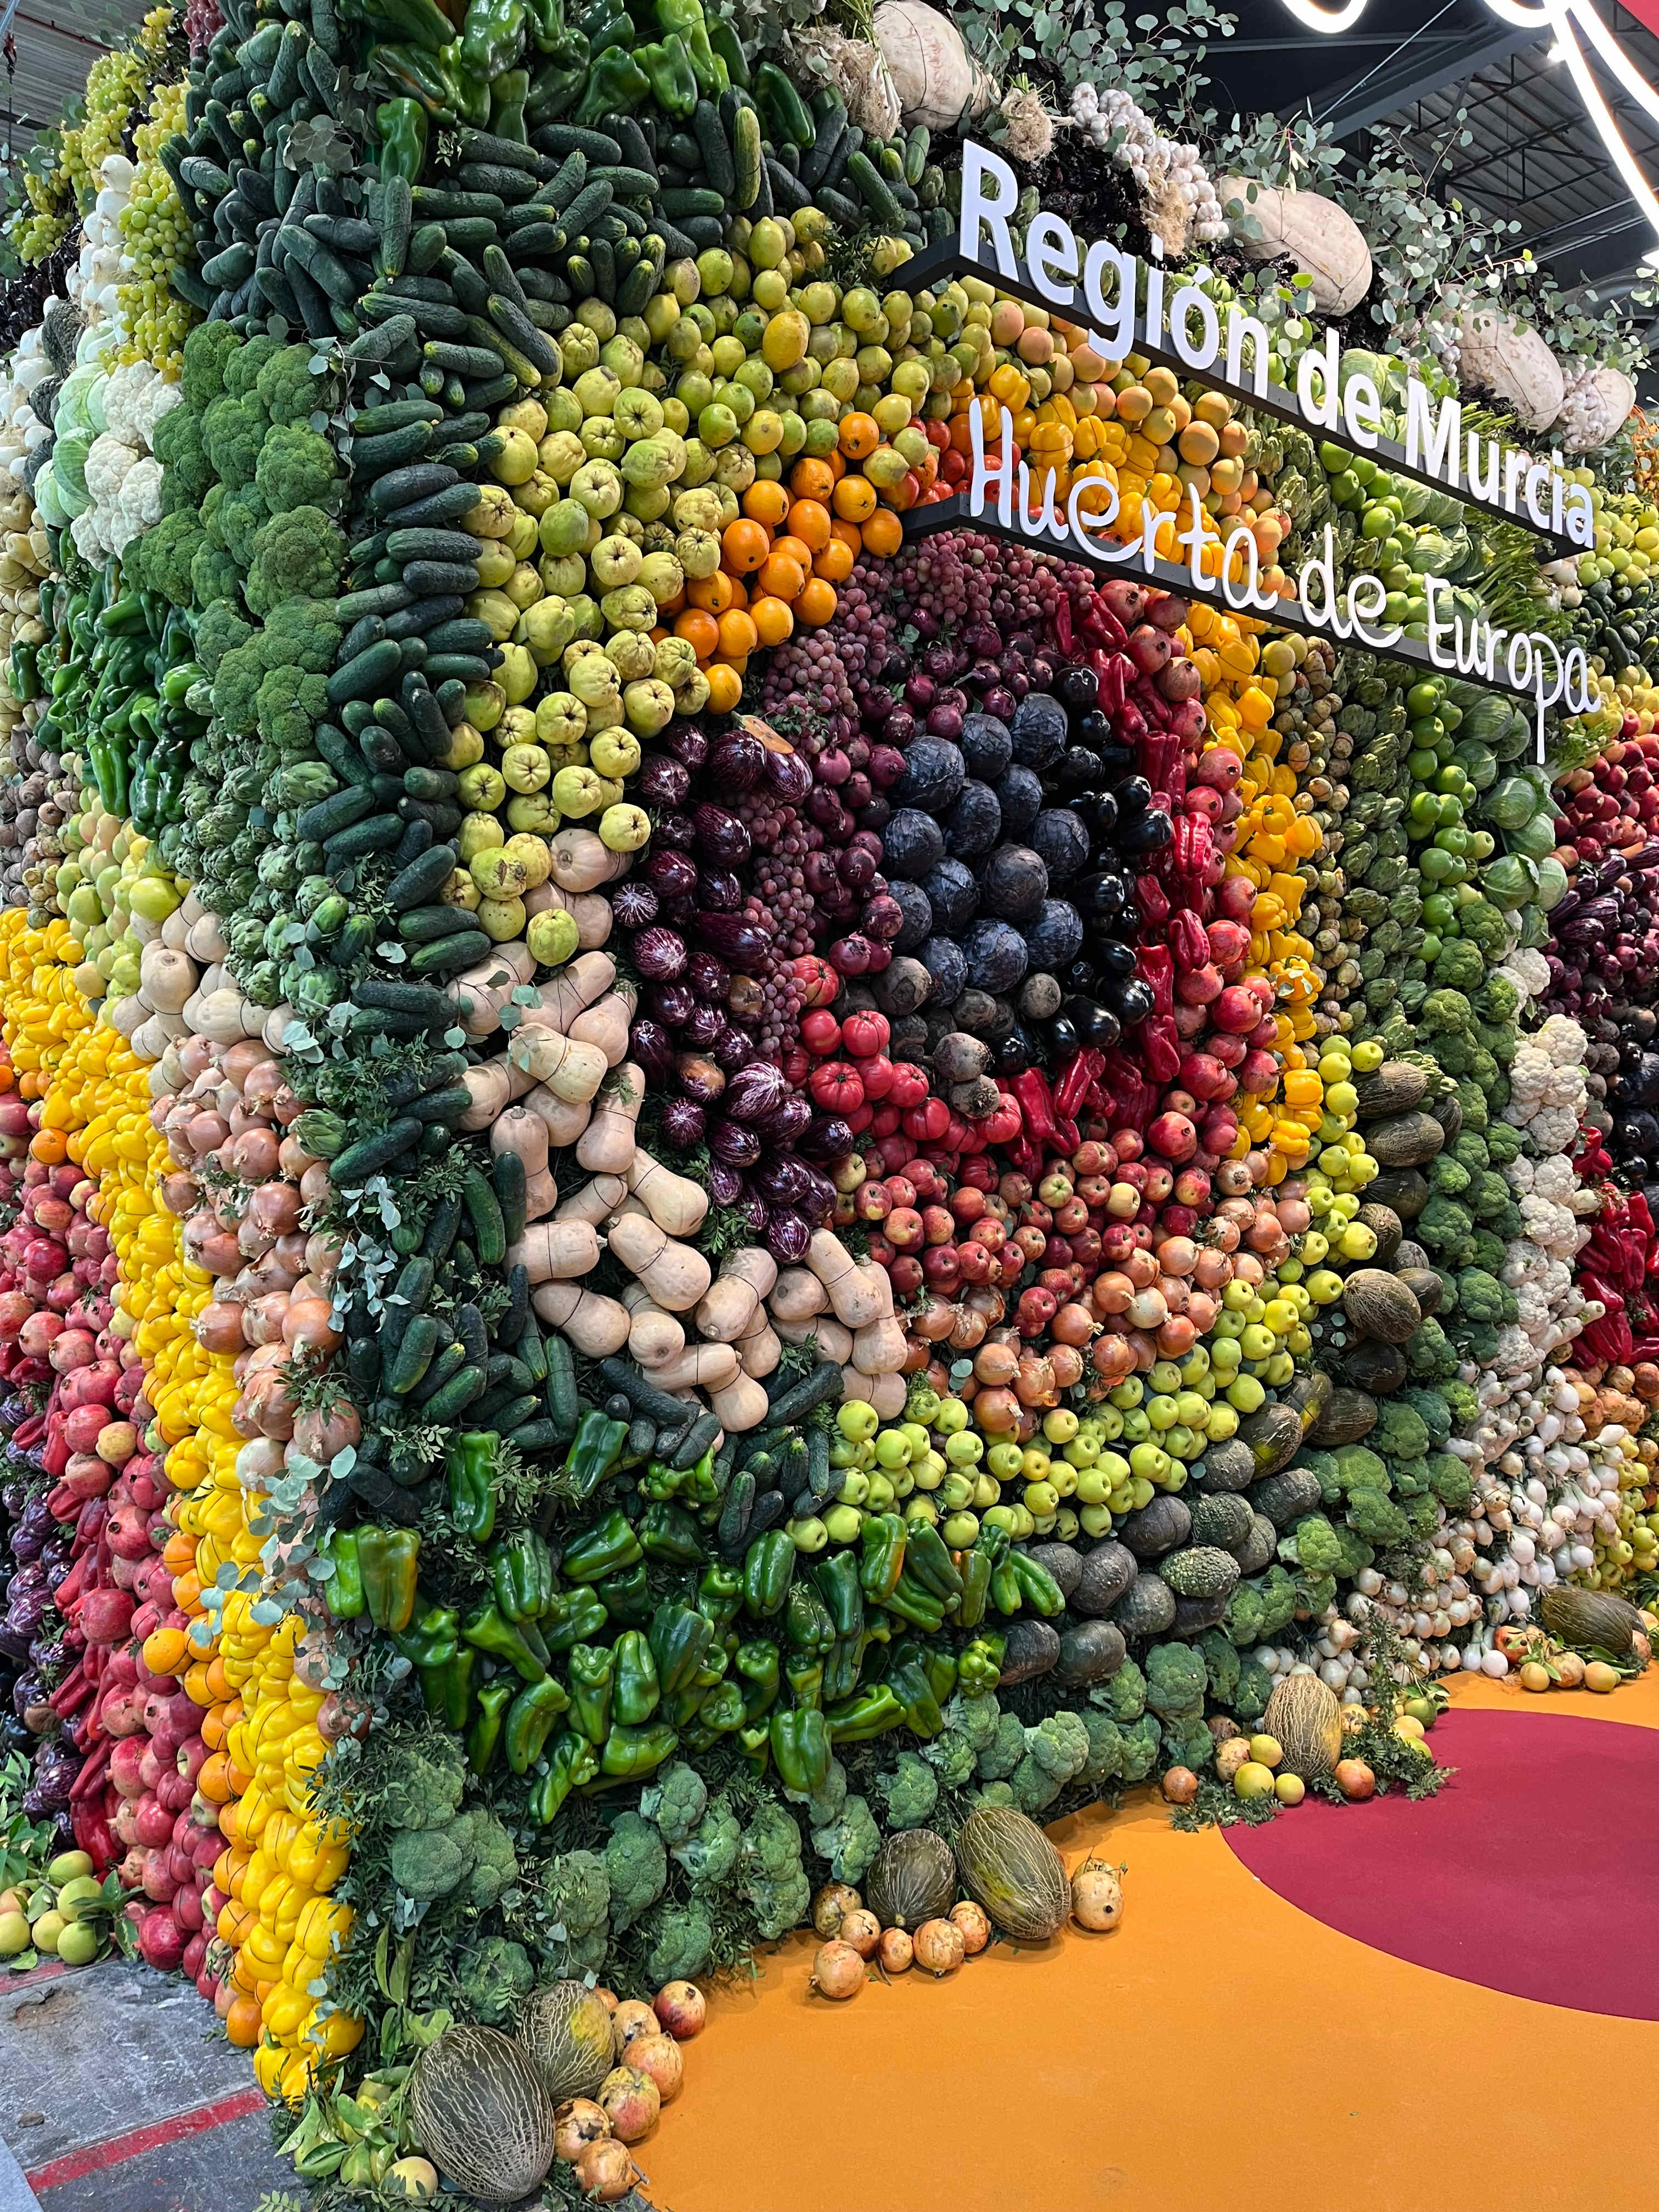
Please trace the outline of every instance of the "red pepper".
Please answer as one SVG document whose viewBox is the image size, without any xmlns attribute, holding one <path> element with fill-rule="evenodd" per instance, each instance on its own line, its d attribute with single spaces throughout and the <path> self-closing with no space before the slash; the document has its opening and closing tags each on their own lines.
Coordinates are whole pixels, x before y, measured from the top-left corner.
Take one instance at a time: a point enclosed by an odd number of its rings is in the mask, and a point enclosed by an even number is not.
<svg viewBox="0 0 1659 2212">
<path fill-rule="evenodd" d="M 1054 1101 L 1046 1079 L 1040 1069 L 1031 1066 L 1013 1076 L 1011 1087 L 1019 1104 L 1028 1136 L 1039 1146 L 1052 1148 L 1058 1144 L 1059 1132 L 1055 1123 Z"/>
<path fill-rule="evenodd" d="M 1156 877 L 1150 874 L 1141 874 L 1135 878 L 1135 902 L 1142 915 L 1143 933 L 1151 933 L 1163 927 L 1173 909 L 1168 893 Z"/>
<path fill-rule="evenodd" d="M 1210 961 L 1211 954 L 1209 939 L 1202 921 L 1189 907 L 1175 908 L 1169 920 L 1167 934 L 1178 968 L 1185 973 L 1204 968 Z"/>
<path fill-rule="evenodd" d="M 92 1684 L 87 1680 L 83 1665 L 78 1662 L 49 1697 L 48 1702 L 61 1718 L 78 1711 L 92 1694 Z"/>
<path fill-rule="evenodd" d="M 1073 637 L 1070 600 L 1068 594 L 1062 591 L 1056 601 L 1054 611 L 1054 624 L 1056 638 L 1061 653 L 1069 659 L 1073 651 Z"/>
<path fill-rule="evenodd" d="M 46 1437 L 43 1451 L 43 1469 L 55 1482 L 64 1475 L 72 1454 L 61 1425 L 55 1428 Z"/>
<path fill-rule="evenodd" d="M 1098 592 L 1091 590 L 1083 594 L 1084 615 L 1082 626 L 1085 635 L 1095 645 L 1123 652 L 1127 647 L 1127 632 Z"/>
<path fill-rule="evenodd" d="M 1143 1021 L 1138 1032 L 1150 1075 L 1161 1085 L 1173 1082 L 1179 1073 L 1182 1058 L 1180 1040 L 1173 1018 L 1169 1015 L 1155 1014 Z"/>
<path fill-rule="evenodd" d="M 1158 1091 L 1147 1082 L 1140 1068 L 1133 1064 L 1120 1049 L 1115 1048 L 1106 1054 L 1106 1073 L 1116 1105 L 1120 1126 L 1142 1132 L 1158 1103 Z"/>
<path fill-rule="evenodd" d="M 47 1426 L 45 1414 L 38 1414 L 30 1417 L 20 1425 L 14 1433 L 12 1442 L 21 1450 L 29 1449 L 44 1437 Z"/>
<path fill-rule="evenodd" d="M 1054 1086 L 1054 1098 L 1056 1113 L 1063 1118 L 1074 1118 L 1093 1089 L 1097 1086 L 1106 1066 L 1104 1053 L 1096 1047 L 1079 1048 L 1061 1073 Z"/>
<path fill-rule="evenodd" d="M 70 1802 L 75 1804 L 84 1799 L 102 1783 L 104 1772 L 112 1754 L 113 1744 L 110 1739 L 104 1737 L 91 1752 L 71 1787 Z"/>
<path fill-rule="evenodd" d="M 1153 943 L 1143 943 L 1136 949 L 1135 963 L 1138 975 L 1152 990 L 1153 1000 L 1152 1012 L 1159 1016 L 1170 1016 L 1173 1012 L 1173 995 L 1174 957 L 1168 945 Z"/>
<path fill-rule="evenodd" d="M 82 1595 L 87 1568 L 87 1558 L 84 1552 L 77 1559 L 54 1594 L 53 1602 L 57 1609 L 66 1620 L 72 1617 L 72 1610 L 77 1609 Z"/>
<path fill-rule="evenodd" d="M 1117 718 L 1126 704 L 1127 677 L 1133 672 L 1133 665 L 1124 653 L 1100 652 L 1092 656 L 1098 680 L 1098 707 L 1109 717 Z M 1119 732 L 1121 737 L 1127 733 Z"/>
<path fill-rule="evenodd" d="M 1201 877 L 1213 857 L 1213 840 L 1210 823 L 1202 816 L 1182 812 L 1174 817 L 1174 833 L 1170 851 L 1175 870 L 1184 877 Z"/>
<path fill-rule="evenodd" d="M 1138 748 L 1138 764 L 1156 793 L 1172 799 L 1185 794 L 1185 766 L 1181 741 L 1170 733 L 1161 730 L 1150 732 Z"/>
</svg>

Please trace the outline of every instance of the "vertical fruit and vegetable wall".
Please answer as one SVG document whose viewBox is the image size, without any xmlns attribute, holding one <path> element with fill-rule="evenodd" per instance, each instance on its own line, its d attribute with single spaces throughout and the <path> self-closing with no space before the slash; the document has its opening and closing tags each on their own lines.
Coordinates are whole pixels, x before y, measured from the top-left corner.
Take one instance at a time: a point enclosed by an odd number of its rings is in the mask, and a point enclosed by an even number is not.
<svg viewBox="0 0 1659 2212">
<path fill-rule="evenodd" d="M 1652 464 L 1616 323 L 1547 329 L 1534 301 L 1403 316 L 1387 254 L 1334 199 L 1255 200 L 1276 156 L 1165 138 L 1101 48 L 998 77 L 944 14 L 884 0 L 870 25 L 689 0 L 192 2 L 94 67 L 82 117 L 39 143 L 10 219 L 0 411 L 6 781 L 0 787 L 0 1361 L 10 1765 L 30 1864 L 0 1909 L 6 1957 L 89 1959 L 109 1937 L 192 1979 L 290 2121 L 286 2148 L 319 2203 L 623 2194 L 702 2010 L 693 1983 L 812 1920 L 827 1997 L 890 1972 L 1116 1917 L 1104 1869 L 1073 1894 L 1038 1822 L 1152 1779 L 1188 1822 L 1439 1784 L 1425 1734 L 1457 1670 L 1611 1688 L 1644 1662 L 1653 1577 L 1658 1099 Z M 1595 545 L 1579 556 L 1008 296 L 983 277 L 910 275 L 953 226 L 965 134 L 1015 165 L 1020 209 L 1177 259 L 1267 325 L 1277 381 L 1329 320 L 1398 431 L 1409 371 L 1589 493 Z M 1441 577 L 1461 612 L 1589 651 L 1600 703 L 1546 733 L 1512 696 L 977 532 L 908 523 L 964 483 L 976 438 L 1095 512 L 1152 510 L 1155 549 L 1213 580 L 1249 553 L 1270 596 L 1326 543 L 1419 641 Z M 1282 242 L 1325 239 L 1310 288 Z"/>
</svg>

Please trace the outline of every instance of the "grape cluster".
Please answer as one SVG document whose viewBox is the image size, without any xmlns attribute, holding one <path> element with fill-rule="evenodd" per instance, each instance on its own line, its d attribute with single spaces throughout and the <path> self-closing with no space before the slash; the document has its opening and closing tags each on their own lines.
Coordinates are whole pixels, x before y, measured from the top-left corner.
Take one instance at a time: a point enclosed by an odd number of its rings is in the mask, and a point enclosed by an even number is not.
<svg viewBox="0 0 1659 2212">
<path fill-rule="evenodd" d="M 828 725 L 830 736 L 845 738 L 856 728 L 862 699 L 869 686 L 878 680 L 896 643 L 896 626 L 882 605 L 878 576 L 888 564 L 861 561 L 842 589 L 836 616 L 825 628 L 796 635 L 775 652 L 765 672 L 761 711 L 772 716 L 792 711 L 808 732 Z"/>
<path fill-rule="evenodd" d="M 194 317 L 188 305 L 170 288 L 170 272 L 193 252 L 193 232 L 173 181 L 157 156 L 160 147 L 185 130 L 185 79 L 155 88 L 149 120 L 136 131 L 137 172 L 118 221 L 123 248 L 123 276 L 118 290 L 118 316 L 123 336 L 117 358 L 123 362 L 149 361 L 172 381 L 179 374 L 183 346 Z"/>
</svg>

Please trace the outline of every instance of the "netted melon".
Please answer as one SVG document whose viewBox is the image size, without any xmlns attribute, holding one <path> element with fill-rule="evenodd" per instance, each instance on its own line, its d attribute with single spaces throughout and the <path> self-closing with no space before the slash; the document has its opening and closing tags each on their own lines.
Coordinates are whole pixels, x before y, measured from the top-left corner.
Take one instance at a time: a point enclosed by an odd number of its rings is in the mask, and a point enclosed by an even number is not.
<svg viewBox="0 0 1659 2212">
<path fill-rule="evenodd" d="M 1059 1854 L 1035 1821 L 1012 1808 L 990 1808 L 973 1813 L 964 1823 L 957 1842 L 957 1862 L 963 1886 L 1000 1932 L 1021 1941 L 1037 1942 L 1049 1940 L 1061 1927 L 1069 1908 L 1069 1887 Z"/>
<path fill-rule="evenodd" d="M 950 1847 L 937 1833 L 919 1827 L 889 1837 L 866 1876 L 864 1887 L 866 1904 L 884 1926 L 914 1930 L 930 1919 L 945 1915 L 957 1897 L 957 1868 Z"/>
<path fill-rule="evenodd" d="M 1308 1782 L 1332 1772 L 1340 1759 L 1342 1739 L 1341 1706 L 1334 1692 L 1315 1674 L 1289 1675 L 1277 1682 L 1270 1695 L 1261 1724 L 1263 1731 L 1278 1741 L 1283 1750 L 1282 1769 Z"/>
<path fill-rule="evenodd" d="M 1547 1631 L 1567 1644 L 1600 1648 L 1616 1658 L 1630 1654 L 1634 1635 L 1645 1632 L 1640 1612 L 1626 1601 L 1608 1595 L 1558 1584 L 1545 1591 L 1540 1601 L 1540 1618 Z"/>
<path fill-rule="evenodd" d="M 408 2122 L 422 2151 L 459 2189 L 485 2203 L 514 2203 L 540 2185 L 554 2155 L 553 2105 L 528 2051 L 498 2030 L 471 2024 L 453 2025 L 419 2055 L 409 2081 Z"/>
<path fill-rule="evenodd" d="M 556 2106 L 570 2098 L 591 2094 L 614 2064 L 611 2016 L 602 1999 L 582 1981 L 566 1978 L 537 1991 L 526 2001 L 520 2015 L 517 2036 L 533 2061 L 550 2100 Z"/>
<path fill-rule="evenodd" d="M 1418 1300 L 1407 1283 L 1400 1277 L 1377 1267 L 1364 1267 L 1350 1273 L 1343 1286 L 1343 1311 L 1349 1323 L 1363 1335 L 1391 1345 L 1405 1344 L 1420 1326 L 1423 1316 Z"/>
</svg>

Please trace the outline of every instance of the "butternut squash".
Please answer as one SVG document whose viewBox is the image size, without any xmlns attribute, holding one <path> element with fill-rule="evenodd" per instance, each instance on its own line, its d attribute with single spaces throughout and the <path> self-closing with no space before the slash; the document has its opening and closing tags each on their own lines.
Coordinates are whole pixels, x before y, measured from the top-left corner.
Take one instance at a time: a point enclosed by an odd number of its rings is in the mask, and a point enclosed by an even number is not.
<svg viewBox="0 0 1659 2212">
<path fill-rule="evenodd" d="M 641 1200 L 654 1221 L 672 1235 L 684 1237 L 694 1234 L 708 1215 L 708 1196 L 697 1184 L 663 1166 L 641 1148 L 636 1148 L 624 1176 L 629 1190 Z"/>
<path fill-rule="evenodd" d="M 642 1367 L 653 1370 L 678 1357 L 685 1348 L 685 1331 L 678 1320 L 659 1307 L 643 1285 L 636 1282 L 627 1285 L 621 1300 L 631 1317 L 628 1343 L 629 1354 Z"/>
<path fill-rule="evenodd" d="M 568 1024 L 613 988 L 616 981 L 616 963 L 610 955 L 598 951 L 576 957 L 539 988 L 540 1018 L 550 1026 L 568 1032 Z"/>
<path fill-rule="evenodd" d="M 537 1083 L 541 1083 L 567 1103 L 586 1103 L 595 1096 L 606 1073 L 605 1056 L 597 1047 L 574 1041 L 556 1030 L 526 1022 L 514 1031 L 507 1056 Z"/>
<path fill-rule="evenodd" d="M 472 1099 L 458 1126 L 463 1131 L 471 1132 L 490 1127 L 513 1101 L 532 1091 L 535 1079 L 526 1070 L 502 1058 L 496 1058 L 468 1069 L 462 1079 Z"/>
<path fill-rule="evenodd" d="M 685 1346 L 678 1354 L 651 1370 L 651 1381 L 665 1390 L 676 1391 L 690 1388 L 709 1389 L 721 1389 L 735 1382 L 739 1373 L 738 1358 L 731 1345 L 701 1343 Z"/>
<path fill-rule="evenodd" d="M 618 1177 L 595 1177 L 558 1203 L 555 1220 L 585 1222 L 597 1230 L 613 1215 L 627 1196 L 626 1188 Z"/>
<path fill-rule="evenodd" d="M 748 1330 L 733 1340 L 744 1373 L 757 1380 L 773 1372 L 781 1358 L 781 1345 L 762 1305 L 758 1307 Z"/>
<path fill-rule="evenodd" d="M 561 1331 L 576 1348 L 590 1358 L 609 1357 L 620 1352 L 628 1340 L 629 1315 L 618 1302 L 602 1295 L 584 1291 L 573 1282 L 545 1282 L 532 1291 L 532 1303 L 538 1317 Z"/>
<path fill-rule="evenodd" d="M 906 1333 L 895 1317 L 888 1316 L 866 1324 L 854 1334 L 853 1364 L 862 1373 L 872 1376 L 896 1373 L 902 1365 L 907 1352 Z"/>
<path fill-rule="evenodd" d="M 870 1403 L 884 1419 L 896 1419 L 902 1413 L 908 1396 L 905 1377 L 895 1372 L 866 1376 L 854 1366 L 843 1366 L 843 1400 L 854 1399 Z"/>
<path fill-rule="evenodd" d="M 747 1246 L 728 1253 L 722 1261 L 719 1276 L 697 1309 L 695 1319 L 704 1339 L 736 1343 L 750 1330 L 757 1313 L 763 1316 L 765 1297 L 777 1281 L 777 1265 L 763 1248 Z"/>
<path fill-rule="evenodd" d="M 526 892 L 523 898 L 527 917 L 557 909 L 568 913 L 577 925 L 579 952 L 597 949 L 607 942 L 613 924 L 611 902 L 600 894 L 571 894 L 549 881 Z"/>
<path fill-rule="evenodd" d="M 624 1063 L 602 1087 L 577 1147 L 578 1164 L 592 1171 L 625 1175 L 635 1150 L 635 1127 L 647 1084 L 643 1071 L 633 1063 Z"/>
<path fill-rule="evenodd" d="M 648 1217 L 623 1212 L 612 1224 L 607 1235 L 610 1249 L 645 1286 L 657 1302 L 670 1312 L 685 1312 L 693 1308 L 708 1289 L 712 1273 L 707 1261 L 692 1248 L 674 1240 Z"/>
<path fill-rule="evenodd" d="M 769 1409 L 766 1390 L 747 1374 L 740 1371 L 730 1384 L 708 1391 L 710 1408 L 719 1418 L 728 1434 L 751 1431 L 765 1421 Z"/>
<path fill-rule="evenodd" d="M 576 893 L 597 890 L 601 885 L 618 879 L 629 871 L 632 855 L 611 851 L 594 831 L 566 825 L 557 833 L 550 848 L 552 880 L 562 890 Z"/>
<path fill-rule="evenodd" d="M 555 1223 L 539 1223 L 528 1227 L 524 1239 L 507 1249 L 506 1267 L 525 1265 L 532 1285 L 579 1278 L 591 1272 L 599 1261 L 599 1240 L 592 1225 L 585 1222 L 571 1221 Z"/>
<path fill-rule="evenodd" d="M 775 1334 L 786 1344 L 799 1345 L 815 1340 L 819 1358 L 845 1364 L 852 1362 L 854 1352 L 854 1334 L 828 1313 L 791 1322 L 780 1319 L 774 1310 L 773 1325 Z"/>
<path fill-rule="evenodd" d="M 837 1318 L 854 1330 L 884 1317 L 884 1301 L 871 1276 L 878 1273 L 886 1290 L 886 1311 L 890 1312 L 891 1287 L 884 1270 L 872 1270 L 869 1275 L 859 1268 L 838 1238 L 830 1230 L 818 1230 L 813 1236 L 808 1247 L 807 1265 L 824 1285 Z"/>
<path fill-rule="evenodd" d="M 767 1293 L 767 1303 L 775 1322 L 806 1322 L 830 1309 L 829 1294 L 819 1278 L 808 1267 L 788 1267 L 779 1272 L 773 1288 Z M 787 1340 L 799 1342 L 802 1339 L 792 1337 Z"/>
<path fill-rule="evenodd" d="M 554 1151 L 560 1151 L 579 1141 L 588 1126 L 592 1110 L 586 1101 L 571 1102 L 558 1097 L 544 1085 L 537 1084 L 524 1093 L 524 1104 L 537 1115 L 547 1129 L 550 1145 Z"/>
<path fill-rule="evenodd" d="M 621 990 L 611 990 L 570 1021 L 567 1033 L 578 1041 L 594 1045 L 604 1052 L 608 1066 L 614 1068 L 625 1059 L 629 1042 L 632 1008 L 631 999 Z"/>
<path fill-rule="evenodd" d="M 490 952 L 452 982 L 448 990 L 457 1006 L 459 1024 L 469 1036 L 483 1038 L 501 1029 L 501 1012 L 509 1002 L 514 990 L 532 981 L 537 965 L 525 942 L 514 940 L 495 945 Z"/>
</svg>

